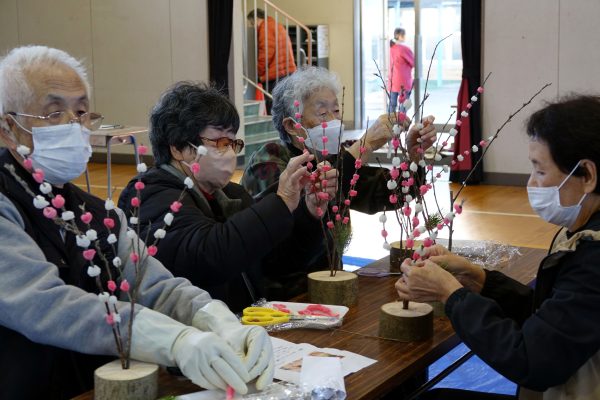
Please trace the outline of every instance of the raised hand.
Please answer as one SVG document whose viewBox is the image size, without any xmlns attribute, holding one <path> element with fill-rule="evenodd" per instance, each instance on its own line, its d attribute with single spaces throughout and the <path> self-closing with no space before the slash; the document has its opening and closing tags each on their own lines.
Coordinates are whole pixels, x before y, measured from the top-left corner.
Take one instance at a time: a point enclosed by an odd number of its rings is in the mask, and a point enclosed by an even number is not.
<svg viewBox="0 0 600 400">
<path fill-rule="evenodd" d="M 390 140 L 391 140 L 393 131 L 392 129 L 398 118 L 398 113 L 391 113 L 387 114 L 383 114 L 373 123 L 369 127 L 366 133 L 347 150 L 356 160 L 361 156 L 359 147 L 363 146 L 367 149 L 363 156 L 363 157 L 368 155 L 373 151 L 378 149 Z"/>
<path fill-rule="evenodd" d="M 411 160 L 416 162 L 421 158 L 417 150 L 422 147 L 424 151 L 431 147 L 435 142 L 437 137 L 437 133 L 433 124 L 435 117 L 431 115 L 424 118 L 422 122 L 422 129 L 417 129 L 418 125 L 414 124 L 407 134 L 406 143 L 407 149 Z"/>
<path fill-rule="evenodd" d="M 323 214 L 319 215 L 318 208 L 322 208 L 327 205 L 328 202 L 335 199 L 338 187 L 338 170 L 331 168 L 330 162 L 324 161 L 317 165 L 317 167 L 320 172 L 320 179 L 314 186 L 308 185 L 305 196 L 305 202 L 310 213 L 316 218 L 322 218 Z M 326 193 L 327 197 L 318 194 L 319 192 Z"/>
<path fill-rule="evenodd" d="M 395 287 L 401 300 L 408 300 L 421 302 L 430 301 L 440 301 L 445 302 L 450 295 L 462 286 L 451 274 L 430 260 L 423 261 L 413 264 L 410 259 L 406 259 L 403 263 L 401 267 L 403 274 L 401 278 L 396 282 Z"/>
<path fill-rule="evenodd" d="M 302 191 L 309 179 L 310 174 L 304 164 L 312 160 L 315 157 L 309 153 L 304 153 L 296 157 L 291 158 L 286 168 L 280 175 L 277 194 L 284 202 L 287 206 L 290 212 L 294 211 L 298 206 L 302 193 Z"/>
</svg>

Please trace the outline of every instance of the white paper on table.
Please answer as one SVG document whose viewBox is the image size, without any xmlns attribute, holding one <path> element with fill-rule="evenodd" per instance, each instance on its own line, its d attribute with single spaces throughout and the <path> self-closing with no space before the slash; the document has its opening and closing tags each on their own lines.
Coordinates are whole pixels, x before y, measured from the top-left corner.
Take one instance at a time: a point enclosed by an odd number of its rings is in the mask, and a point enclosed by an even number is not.
<svg viewBox="0 0 600 400">
<path fill-rule="evenodd" d="M 377 360 L 371 359 L 352 352 L 330 348 L 320 348 L 306 343 L 296 344 L 279 338 L 271 337 L 275 360 L 275 367 L 274 378 L 296 384 L 300 384 L 300 374 L 302 366 L 302 357 L 307 356 L 334 357 L 338 357 L 341 361 L 343 377 L 356 372 L 377 362 Z"/>
<path fill-rule="evenodd" d="M 298 344 L 274 337 L 271 338 L 275 360 L 275 369 L 274 378 L 280 380 L 285 381 L 299 385 L 303 356 L 339 357 L 341 363 L 343 376 L 349 375 L 375 363 L 377 360 L 372 359 L 347 351 L 329 348 L 321 348 L 305 343 Z M 223 400 L 225 392 L 219 390 L 206 390 L 176 397 L 181 400 Z M 251 387 L 249 392 L 254 392 Z M 241 398 L 237 394 L 236 399 Z"/>
</svg>

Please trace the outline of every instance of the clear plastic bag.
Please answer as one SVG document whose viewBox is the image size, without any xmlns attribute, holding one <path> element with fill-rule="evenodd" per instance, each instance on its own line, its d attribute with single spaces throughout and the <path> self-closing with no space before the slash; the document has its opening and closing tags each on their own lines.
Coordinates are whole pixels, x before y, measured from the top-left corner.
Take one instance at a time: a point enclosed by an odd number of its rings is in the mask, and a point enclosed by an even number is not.
<svg viewBox="0 0 600 400">
<path fill-rule="evenodd" d="M 286 382 L 274 382 L 266 387 L 263 391 L 258 391 L 251 385 L 248 387 L 251 393 L 243 395 L 235 393 L 233 397 L 234 400 L 279 400 L 283 399 L 290 400 L 302 400 L 307 399 L 299 385 Z M 225 398 L 226 394 L 221 390 L 204 390 L 202 391 L 174 397 L 172 396 L 159 399 L 161 400 L 221 400 Z"/>
<path fill-rule="evenodd" d="M 517 255 L 521 255 L 518 247 L 513 246 L 493 241 L 459 241 L 452 249 L 453 253 L 460 255 L 468 259 L 472 262 L 482 266 L 489 270 L 500 270 L 508 265 Z"/>
<path fill-rule="evenodd" d="M 346 396 L 345 386 L 340 359 L 336 357 L 318 357 L 304 356 L 302 363 L 302 369 L 301 373 L 300 384 L 306 396 L 312 400 L 344 400 Z"/>
<path fill-rule="evenodd" d="M 253 400 L 278 400 L 282 399 L 297 400 L 302 400 L 306 398 L 301 388 L 297 385 L 283 381 L 279 382 L 273 383 L 260 392 L 244 395 L 240 397 L 236 397 L 236 399 Z"/>
</svg>

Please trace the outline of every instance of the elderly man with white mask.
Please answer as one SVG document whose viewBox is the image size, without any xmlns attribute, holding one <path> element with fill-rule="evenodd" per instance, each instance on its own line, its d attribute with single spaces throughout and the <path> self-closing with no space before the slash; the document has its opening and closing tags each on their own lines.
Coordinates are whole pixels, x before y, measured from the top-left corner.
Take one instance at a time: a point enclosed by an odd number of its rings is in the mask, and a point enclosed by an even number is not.
<svg viewBox="0 0 600 400">
<path fill-rule="evenodd" d="M 325 147 L 329 152 L 328 160 L 335 164 L 340 137 L 341 113 L 338 97 L 341 91 L 341 85 L 336 74 L 320 67 L 303 67 L 280 82 L 274 89 L 272 113 L 274 125 L 280 136 L 280 142 L 267 144 L 259 149 L 250 157 L 241 182 L 248 192 L 258 199 L 276 190 L 279 184 L 279 177 L 291 158 L 302 153 L 303 145 L 322 150 L 323 122 L 326 122 L 325 134 L 328 139 Z M 384 114 L 371 124 L 361 140 L 357 141 L 345 150 L 340 178 L 343 193 L 347 193 L 354 170 L 355 161 L 360 158 L 365 163 L 373 151 L 378 149 L 391 139 L 392 125 L 397 119 L 396 114 Z M 353 198 L 350 208 L 371 214 L 382 210 L 387 205 L 390 192 L 387 186 L 389 171 L 384 168 L 363 165 L 359 173 L 360 177 L 355 188 L 359 194 Z M 428 116 L 422 122 L 421 130 L 414 124 L 407 136 L 407 146 L 412 159 L 418 160 L 417 149 L 422 146 L 425 151 L 437 137 L 433 124 L 434 116 Z M 361 144 L 367 149 L 360 155 Z M 300 120 L 295 119 L 298 111 L 301 115 Z"/>
<path fill-rule="evenodd" d="M 130 259 L 130 245 L 124 213 L 106 206 L 105 202 L 81 190 L 69 182 L 84 171 L 91 153 L 89 142 L 90 130 L 99 126 L 103 117 L 89 110 L 90 89 L 82 64 L 63 51 L 41 46 L 14 48 L 0 62 L 0 136 L 8 148 L 0 150 L 0 241 L 2 248 L 0 263 L 0 363 L 3 372 L 0 376 L 1 397 L 15 399 L 70 398 L 92 388 L 94 369 L 118 354 L 110 326 L 103 322 L 104 304 L 99 301 L 95 278 L 88 275 L 88 259 L 84 257 L 74 234 L 63 229 L 34 205 L 32 195 L 51 192 L 64 198 L 64 208 L 74 212 L 73 220 L 82 230 L 93 229 L 98 233 L 99 245 L 108 258 L 120 257 L 123 261 L 122 274 L 129 282 L 135 282 L 135 265 Z M 180 368 L 192 381 L 206 388 L 225 388 L 228 384 L 241 393 L 247 392 L 247 382 L 257 378 L 256 388 L 264 388 L 272 380 L 273 360 L 269 337 L 261 327 L 244 327 L 222 302 L 212 300 L 206 291 L 193 286 L 184 278 L 175 278 L 154 258 L 148 257 L 134 312 L 131 358 Z M 121 312 L 121 325 L 128 326 L 130 305 L 122 292 L 114 306 Z M 112 231 L 116 240 L 109 240 L 107 230 L 103 225 L 103 217 L 111 217 L 115 225 Z M 96 219 L 82 218 L 82 204 Z M 98 277 L 106 288 L 108 277 L 103 273 Z M 93 261 L 101 265 L 98 254 Z"/>
</svg>

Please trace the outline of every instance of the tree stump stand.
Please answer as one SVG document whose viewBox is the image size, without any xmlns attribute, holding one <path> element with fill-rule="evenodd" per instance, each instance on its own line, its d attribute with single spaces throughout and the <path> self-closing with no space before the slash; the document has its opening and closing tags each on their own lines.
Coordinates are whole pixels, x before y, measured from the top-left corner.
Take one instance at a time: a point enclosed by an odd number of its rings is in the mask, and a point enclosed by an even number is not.
<svg viewBox="0 0 600 400">
<path fill-rule="evenodd" d="M 134 361 L 130 361 L 130 369 L 122 369 L 120 360 L 116 360 L 96 369 L 94 376 L 94 400 L 155 400 L 158 396 L 158 365 Z"/>
<path fill-rule="evenodd" d="M 406 249 L 404 240 L 402 243 L 402 249 L 400 241 L 395 241 L 390 244 L 390 272 L 396 273 L 401 271 L 401 265 L 404 259 L 413 257 L 414 248 L 420 248 L 421 244 L 419 241 L 415 241 L 413 249 Z"/>
<path fill-rule="evenodd" d="M 308 274 L 308 289 L 309 301 L 312 303 L 351 306 L 357 303 L 358 299 L 358 276 L 350 272 L 338 270 L 335 276 L 331 276 L 330 271 L 319 271 Z"/>
<path fill-rule="evenodd" d="M 423 303 L 409 302 L 408 309 L 403 309 L 403 302 L 393 302 L 382 305 L 380 310 L 379 327 L 379 336 L 404 342 L 420 341 L 430 339 L 433 335 L 433 309 L 429 304 Z"/>
</svg>

